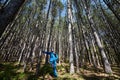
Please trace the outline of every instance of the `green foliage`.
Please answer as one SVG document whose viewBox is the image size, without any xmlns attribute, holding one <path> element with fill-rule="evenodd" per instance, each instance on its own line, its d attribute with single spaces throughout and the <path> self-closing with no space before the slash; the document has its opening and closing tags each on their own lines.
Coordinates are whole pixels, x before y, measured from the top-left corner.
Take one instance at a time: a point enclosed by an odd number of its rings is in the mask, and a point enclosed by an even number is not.
<svg viewBox="0 0 120 80">
<path fill-rule="evenodd" d="M 53 70 L 50 64 L 45 64 L 44 66 L 40 68 L 40 75 L 44 77 L 44 76 L 48 74 L 52 75 L 53 74 Z"/>
<path fill-rule="evenodd" d="M 14 68 L 16 67 L 14 67 L 9 64 L 1 64 L 0 68 L 1 66 L 0 71 L 0 78 L 1 80 L 5 80 L 12 79 L 12 77 L 16 75 L 14 71 Z"/>
<path fill-rule="evenodd" d="M 59 9 L 62 10 L 64 9 L 64 6 L 62 2 L 60 1 L 58 2 L 57 2 Z"/>
<path fill-rule="evenodd" d="M 27 79 L 27 74 L 23 73 L 17 73 L 17 68 L 18 70 L 19 66 L 15 66 L 11 63 L 6 63 L 4 64 L 0 64 L 0 80 L 20 80 Z"/>
</svg>

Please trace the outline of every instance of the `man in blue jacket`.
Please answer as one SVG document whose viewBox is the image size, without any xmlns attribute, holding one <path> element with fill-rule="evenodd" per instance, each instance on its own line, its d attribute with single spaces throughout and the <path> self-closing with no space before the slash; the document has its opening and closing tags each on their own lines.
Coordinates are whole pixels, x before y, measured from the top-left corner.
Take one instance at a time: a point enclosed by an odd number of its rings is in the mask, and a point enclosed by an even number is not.
<svg viewBox="0 0 120 80">
<path fill-rule="evenodd" d="M 53 70 L 53 74 L 56 78 L 58 76 L 57 73 L 56 67 L 57 63 L 58 56 L 54 51 L 53 53 L 53 49 L 51 52 L 47 52 L 43 51 L 43 53 L 50 55 L 50 59 L 49 60 L 51 65 L 52 65 Z"/>
</svg>

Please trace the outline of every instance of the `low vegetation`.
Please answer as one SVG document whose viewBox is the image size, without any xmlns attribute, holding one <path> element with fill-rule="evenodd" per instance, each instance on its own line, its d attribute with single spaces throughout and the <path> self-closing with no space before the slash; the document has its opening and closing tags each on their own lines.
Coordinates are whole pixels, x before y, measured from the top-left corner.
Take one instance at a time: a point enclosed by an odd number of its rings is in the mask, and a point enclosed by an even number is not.
<svg viewBox="0 0 120 80">
<path fill-rule="evenodd" d="M 91 67 L 84 69 L 85 68 L 80 68 L 80 73 L 76 73 L 71 75 L 69 73 L 69 68 L 68 64 L 64 64 L 58 65 L 57 69 L 58 73 L 58 78 L 54 78 L 52 75 L 52 69 L 50 65 L 42 65 L 42 68 L 41 66 L 39 76 L 36 76 L 34 72 L 34 71 L 25 72 L 25 74 L 22 69 L 23 67 L 19 65 L 18 65 L 15 63 L 11 63 L 7 62 L 9 63 L 1 63 L 0 66 L 0 80 L 41 80 L 43 79 L 48 80 L 52 79 L 50 80 L 119 80 L 120 78 L 120 73 L 117 71 L 120 71 L 120 69 L 116 66 L 112 67 L 114 72 L 112 73 L 114 74 L 109 75 L 111 74 L 106 74 L 102 72 L 95 72 L 93 68 Z"/>
</svg>

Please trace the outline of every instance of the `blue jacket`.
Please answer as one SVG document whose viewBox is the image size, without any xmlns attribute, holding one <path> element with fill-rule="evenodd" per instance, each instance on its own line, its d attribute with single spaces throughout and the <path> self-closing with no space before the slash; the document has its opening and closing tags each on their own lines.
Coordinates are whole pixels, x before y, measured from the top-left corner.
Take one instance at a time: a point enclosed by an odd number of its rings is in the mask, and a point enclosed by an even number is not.
<svg viewBox="0 0 120 80">
<path fill-rule="evenodd" d="M 56 60 L 58 59 L 58 55 L 53 52 L 47 52 L 43 51 L 43 53 L 45 53 L 49 55 L 50 55 L 50 59 L 49 60 L 51 64 L 55 67 L 57 63 Z"/>
</svg>

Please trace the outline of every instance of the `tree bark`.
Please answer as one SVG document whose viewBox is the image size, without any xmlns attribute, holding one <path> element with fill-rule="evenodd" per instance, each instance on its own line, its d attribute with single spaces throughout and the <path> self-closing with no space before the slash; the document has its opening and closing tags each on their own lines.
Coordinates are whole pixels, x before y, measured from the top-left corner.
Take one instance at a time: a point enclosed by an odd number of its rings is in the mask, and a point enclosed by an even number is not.
<svg viewBox="0 0 120 80">
<path fill-rule="evenodd" d="M 69 60 L 70 66 L 70 74 L 73 74 L 74 72 L 74 65 L 73 52 L 73 46 L 72 33 L 72 20 L 73 22 L 72 15 L 71 4 L 70 0 L 67 0 L 68 4 L 67 2 L 68 12 L 68 28 L 69 40 L 69 44 L 70 48 L 69 46 L 70 50 L 70 56 Z"/>
<path fill-rule="evenodd" d="M 9 23 L 13 21 L 19 11 L 21 7 L 24 3 L 26 0 L 10 0 L 10 1 L 7 6 L 6 6 L 2 9 L 0 11 L 0 38 L 1 36 Z"/>
<path fill-rule="evenodd" d="M 120 4 L 117 2 L 119 1 L 113 0 L 103 0 L 108 7 L 114 14 L 120 23 L 120 13 L 118 12 L 120 9 L 119 5 L 120 7 Z"/>
</svg>

